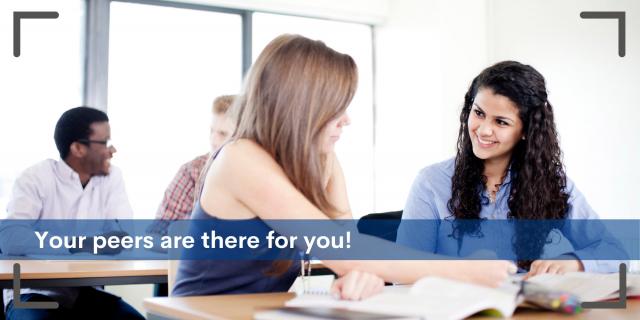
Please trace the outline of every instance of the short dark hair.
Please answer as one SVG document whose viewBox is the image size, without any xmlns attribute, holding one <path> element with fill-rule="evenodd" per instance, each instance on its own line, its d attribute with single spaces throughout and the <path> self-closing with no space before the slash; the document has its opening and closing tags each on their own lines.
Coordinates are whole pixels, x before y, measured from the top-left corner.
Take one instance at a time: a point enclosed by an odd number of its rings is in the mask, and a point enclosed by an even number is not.
<svg viewBox="0 0 640 320">
<path fill-rule="evenodd" d="M 108 122 L 109 120 L 107 114 L 102 111 L 92 108 L 83 106 L 70 109 L 63 113 L 56 124 L 54 135 L 54 139 L 61 158 L 62 159 L 66 159 L 70 151 L 70 145 L 74 142 L 83 139 L 88 139 L 92 132 L 90 127 L 92 123 L 101 122 Z"/>
</svg>

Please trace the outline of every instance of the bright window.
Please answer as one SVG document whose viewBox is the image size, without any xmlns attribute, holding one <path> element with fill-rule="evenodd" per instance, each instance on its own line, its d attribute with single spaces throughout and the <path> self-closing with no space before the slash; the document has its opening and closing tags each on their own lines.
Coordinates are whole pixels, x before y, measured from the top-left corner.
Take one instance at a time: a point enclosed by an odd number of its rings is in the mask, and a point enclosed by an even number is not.
<svg viewBox="0 0 640 320">
<path fill-rule="evenodd" d="M 0 28 L 0 42 L 4 44 L 0 56 L 0 85 L 3 89 L 0 95 L 0 162 L 0 218 L 6 217 L 6 208 L 14 181 L 23 170 L 47 158 L 59 159 L 53 138 L 55 123 L 64 111 L 82 104 L 83 76 L 83 33 L 85 20 L 84 9 L 84 1 L 56 0 L 38 0 L 24 1 L 13 0 L 0 2 L 0 12 L 2 24 Z M 56 19 L 22 19 L 21 24 L 21 36 L 20 57 L 13 57 L 11 47 L 13 32 L 12 21 L 13 11 L 57 11 L 60 16 Z"/>
<path fill-rule="evenodd" d="M 241 17 L 235 14 L 128 3 L 112 2 L 110 20 L 108 112 L 111 122 L 113 140 L 118 151 L 113 160 L 123 171 L 130 200 L 137 218 L 153 218 L 160 203 L 165 189 L 182 164 L 209 150 L 208 137 L 212 101 L 217 95 L 238 93 L 241 86 Z"/>
</svg>

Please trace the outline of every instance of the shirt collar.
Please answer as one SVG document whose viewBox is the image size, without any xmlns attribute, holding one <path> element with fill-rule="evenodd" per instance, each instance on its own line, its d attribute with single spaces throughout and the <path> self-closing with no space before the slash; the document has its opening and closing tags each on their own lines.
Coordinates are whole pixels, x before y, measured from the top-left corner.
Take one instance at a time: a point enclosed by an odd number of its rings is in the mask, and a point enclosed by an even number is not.
<svg viewBox="0 0 640 320">
<path fill-rule="evenodd" d="M 59 176 L 66 180 L 70 180 L 75 182 L 80 180 L 79 179 L 79 174 L 68 165 L 64 160 L 60 159 L 56 163 L 57 170 L 59 174 Z"/>
</svg>

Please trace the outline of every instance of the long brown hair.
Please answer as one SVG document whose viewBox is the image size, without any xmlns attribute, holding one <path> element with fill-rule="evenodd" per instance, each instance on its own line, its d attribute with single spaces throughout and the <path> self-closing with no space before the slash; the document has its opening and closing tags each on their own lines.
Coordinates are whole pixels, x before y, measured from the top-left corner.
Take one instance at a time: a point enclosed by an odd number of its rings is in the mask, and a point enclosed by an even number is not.
<svg viewBox="0 0 640 320">
<path fill-rule="evenodd" d="M 339 214 L 334 205 L 330 203 L 322 183 L 326 160 L 321 151 L 321 132 L 328 122 L 344 112 L 355 94 L 357 83 L 357 68 L 353 59 L 348 55 L 337 52 L 320 41 L 316 41 L 297 35 L 284 34 L 274 39 L 265 48 L 255 62 L 246 79 L 244 92 L 237 100 L 232 111 L 236 113 L 237 128 L 231 140 L 244 139 L 253 140 L 265 149 L 282 168 L 293 185 L 310 201 L 322 211 L 332 217 Z"/>
<path fill-rule="evenodd" d="M 264 49 L 251 68 L 245 81 L 243 93 L 237 96 L 229 112 L 230 116 L 236 120 L 236 129 L 230 140 L 249 139 L 258 144 L 273 157 L 296 188 L 311 202 L 323 212 L 332 218 L 341 214 L 329 200 L 322 182 L 325 173 L 326 159 L 321 150 L 321 133 L 326 124 L 344 112 L 355 94 L 357 83 L 357 67 L 353 59 L 348 55 L 340 53 L 326 46 L 323 42 L 311 40 L 302 36 L 285 34 L 274 39 Z M 264 274 L 270 276 L 280 276 L 292 266 L 292 260 L 276 260 Z M 207 169 L 213 160 L 212 155 L 201 174 L 199 181 L 204 181 Z M 198 199 L 203 183 L 199 183 L 198 193 Z"/>
</svg>

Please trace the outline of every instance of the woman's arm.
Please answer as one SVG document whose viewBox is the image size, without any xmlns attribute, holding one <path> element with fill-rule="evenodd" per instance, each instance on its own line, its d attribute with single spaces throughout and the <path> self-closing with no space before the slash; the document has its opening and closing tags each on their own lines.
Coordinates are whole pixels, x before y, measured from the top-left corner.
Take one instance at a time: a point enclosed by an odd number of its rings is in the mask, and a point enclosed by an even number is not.
<svg viewBox="0 0 640 320">
<path fill-rule="evenodd" d="M 232 196 L 245 206 L 255 215 L 266 221 L 282 219 L 329 220 L 327 216 L 306 199 L 293 185 L 280 167 L 267 152 L 253 142 L 246 140 L 239 140 L 226 146 L 214 163 L 207 176 L 201 202 L 206 212 L 216 212 L 207 208 L 215 207 L 208 195 L 208 190 L 220 190 L 220 186 L 224 186 Z M 373 273 L 388 282 L 403 283 L 412 283 L 426 275 L 434 275 L 493 286 L 498 286 L 508 275 L 509 271 L 516 272 L 513 264 L 503 261 L 462 261 L 414 260 L 408 261 L 324 260 L 324 264 L 339 275 L 355 270 Z M 364 235 L 358 235 L 381 252 L 406 252 L 408 256 L 423 255 L 425 259 L 437 259 L 438 256 L 430 255 L 399 246 L 391 242 Z M 288 230 L 281 229 L 275 230 L 286 237 Z"/>
<path fill-rule="evenodd" d="M 433 190 L 427 186 L 430 177 L 427 169 L 423 169 L 415 179 L 403 211 L 402 220 L 398 229 L 396 242 L 414 249 L 431 253 L 435 253 L 437 248 L 437 241 L 440 219 L 434 204 L 435 198 Z"/>
<path fill-rule="evenodd" d="M 605 224 L 599 220 L 598 214 L 591 208 L 583 194 L 577 189 L 572 181 L 567 178 L 567 191 L 569 194 L 569 210 L 567 216 L 568 221 L 565 222 L 561 231 L 571 243 L 575 250 L 573 253 L 582 263 L 584 271 L 591 272 L 617 272 L 620 263 L 628 263 L 626 259 L 628 255 L 620 241 L 610 233 L 613 230 L 608 230 Z M 621 260 L 602 260 L 603 256 L 616 256 L 621 257 Z"/>
<path fill-rule="evenodd" d="M 599 219 L 598 215 L 589 205 L 584 196 L 575 186 L 571 180 L 567 179 L 567 191 L 569 195 L 569 209 L 566 220 L 561 229 L 562 234 L 567 238 L 574 248 L 574 251 L 562 254 L 567 258 L 559 260 L 537 260 L 532 263 L 528 277 L 544 273 L 560 273 L 580 271 L 605 273 L 618 271 L 620 263 L 629 263 L 625 260 L 603 260 L 603 256 L 629 257 L 620 241 L 614 237 Z"/>
</svg>

